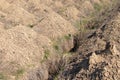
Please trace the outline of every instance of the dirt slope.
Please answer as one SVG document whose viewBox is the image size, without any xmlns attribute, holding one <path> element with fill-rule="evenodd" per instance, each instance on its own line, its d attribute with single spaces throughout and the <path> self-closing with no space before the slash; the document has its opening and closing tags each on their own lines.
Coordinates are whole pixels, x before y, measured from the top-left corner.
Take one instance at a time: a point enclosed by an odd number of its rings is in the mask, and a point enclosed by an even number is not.
<svg viewBox="0 0 120 80">
<path fill-rule="evenodd" d="M 112 19 L 105 23 L 103 23 L 103 25 L 90 35 L 87 35 L 85 40 L 83 41 L 79 41 L 80 44 L 77 51 L 77 54 L 75 55 L 74 56 L 65 67 L 65 68 L 61 73 L 59 80 L 119 80 L 120 78 L 120 45 L 120 37 L 119 39 L 120 31 L 120 7 L 118 4 L 118 8 L 116 7 L 117 8 L 116 15 L 111 17 L 113 18 Z M 115 15 L 115 12 L 114 13 Z"/>
<path fill-rule="evenodd" d="M 2 0 L 0 3 L 0 36 L 1 34 L 0 41 L 0 51 L 1 49 L 0 56 L 0 79 L 5 80 L 44 80 L 48 79 L 49 73 L 49 71 L 53 71 L 47 69 L 51 66 L 54 70 L 59 61 L 61 56 L 58 54 L 66 50 L 69 51 L 73 46 L 73 42 L 72 35 L 75 34 L 76 30 L 74 26 L 59 15 L 56 13 L 51 9 L 45 5 L 41 3 L 39 3 L 39 0 L 27 0 L 29 1 L 23 0 Z M 58 41 L 59 45 L 57 42 L 58 37 L 61 41 L 62 42 Z M 63 49 L 63 44 L 67 44 L 64 47 Z M 40 76 L 39 78 L 36 74 L 37 74 L 41 75 Z M 68 36 L 68 39 L 65 38 L 65 36 Z M 39 30 L 43 30 L 44 31 L 39 31 Z M 43 21 L 43 22 L 40 21 L 44 20 Z M 61 23 L 58 22 L 61 21 Z"/>
<path fill-rule="evenodd" d="M 8 77 L 9 79 L 10 80 L 14 80 L 18 78 L 19 78 L 20 75 L 17 73 L 20 71 L 25 71 L 24 75 L 27 71 L 28 71 L 32 69 L 33 67 L 38 66 L 40 65 L 40 61 L 42 58 L 44 54 L 44 49 L 42 47 L 42 43 L 41 45 L 37 45 L 38 41 L 36 43 L 37 36 L 36 32 L 35 32 L 29 28 L 22 26 L 18 26 L 15 28 L 13 28 L 6 31 L 7 30 L 1 30 L 0 33 L 1 37 L 0 38 L 0 51 L 1 49 L 0 58 L 0 72 L 2 77 L 3 74 L 7 80 Z M 38 40 L 43 43 L 44 41 L 45 43 L 48 42 L 48 45 L 50 40 L 41 35 L 38 36 L 41 37 L 45 39 L 47 40 L 45 41 L 46 40 L 43 41 Z M 1 80 L 2 78 L 0 76 Z M 17 74 L 17 78 L 16 76 Z"/>
<path fill-rule="evenodd" d="M 52 80 L 54 79 L 54 75 L 56 75 L 66 62 L 66 53 L 68 53 L 73 47 L 74 49 L 74 39 L 73 35 L 74 35 L 78 32 L 80 27 L 82 26 L 82 27 L 90 21 L 94 16 L 91 17 L 91 15 L 95 15 L 97 14 L 102 11 L 103 7 L 100 6 L 111 6 L 114 1 L 115 0 L 1 0 L 0 3 L 0 57 L 0 80 L 48 80 L 52 78 Z M 82 60 L 87 64 L 85 65 L 81 63 L 80 62 L 80 67 L 87 66 L 88 64 L 86 63 L 91 63 L 90 69 L 91 73 L 89 72 L 86 74 L 91 74 L 94 66 L 94 64 L 97 64 L 103 62 L 104 60 L 97 61 L 97 58 L 94 59 L 94 55 L 96 57 L 105 58 L 114 57 L 112 55 L 116 56 L 115 59 L 119 58 L 118 54 L 115 53 L 119 50 L 117 50 L 117 42 L 114 40 L 107 42 L 106 38 L 110 39 L 109 37 L 105 37 L 105 41 L 100 39 L 97 43 L 98 35 L 93 35 L 95 36 L 91 38 L 84 43 L 87 44 L 88 44 L 90 39 L 91 46 L 92 48 L 94 41 L 94 39 L 96 39 L 96 43 L 94 43 L 98 46 L 101 42 L 103 47 L 98 47 L 98 49 L 102 50 L 106 50 L 106 45 L 113 45 L 113 50 L 115 54 L 112 54 L 112 50 L 109 56 L 109 57 L 104 56 L 104 54 L 99 53 L 99 57 L 97 52 L 95 51 L 91 51 L 90 56 L 89 53 L 78 55 L 78 59 L 82 55 Z M 76 80 L 79 75 L 76 71 L 71 74 L 70 76 L 70 80 L 74 79 Z M 83 53 L 86 48 L 86 45 L 84 49 L 84 45 L 84 44 L 80 46 L 79 46 L 78 53 L 81 51 L 81 47 L 83 48 Z M 118 25 L 117 20 L 119 23 L 119 18 L 116 17 L 113 21 L 116 25 L 113 26 L 116 26 Z M 61 74 L 61 76 L 60 80 L 65 78 L 69 79 L 68 76 Z M 104 35 L 108 34 L 107 31 L 108 29 L 104 29 L 106 33 L 100 32 Z M 80 72 L 80 77 L 82 72 L 78 70 L 79 66 L 76 69 Z M 117 36 L 119 31 L 115 33 L 117 34 L 111 34 Z M 97 33 L 95 34 L 99 34 L 99 30 L 95 32 Z M 112 24 L 113 25 L 111 21 L 108 25 L 108 26 Z M 83 57 L 84 56 L 88 59 L 84 59 Z M 110 67 L 111 69 L 110 73 L 111 71 L 112 73 L 112 67 Z M 69 70 L 69 67 L 68 69 L 69 71 L 73 71 L 75 70 Z M 95 14 L 93 13 L 97 11 L 97 13 Z M 115 28 L 116 31 L 119 28 Z M 106 59 L 106 64 L 108 63 Z M 87 77 L 83 75 L 84 78 Z M 113 29 L 114 28 L 109 28 L 109 29 Z M 114 38 L 114 36 L 110 37 Z M 100 66 L 100 68 L 104 68 L 102 67 Z M 83 73 L 85 72 L 83 69 Z M 68 74 L 69 76 L 69 72 L 67 72 Z M 118 65 L 117 61 L 116 64 Z M 76 60 L 78 60 L 79 63 L 79 59 Z M 70 65 L 69 63 L 68 66 Z"/>
</svg>

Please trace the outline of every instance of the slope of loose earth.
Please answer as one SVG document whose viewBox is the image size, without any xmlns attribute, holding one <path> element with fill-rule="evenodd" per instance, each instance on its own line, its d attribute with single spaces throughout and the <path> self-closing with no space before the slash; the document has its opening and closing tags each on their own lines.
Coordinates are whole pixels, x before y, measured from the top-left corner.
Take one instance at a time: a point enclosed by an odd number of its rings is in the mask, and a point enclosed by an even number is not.
<svg viewBox="0 0 120 80">
<path fill-rule="evenodd" d="M 58 76 L 58 79 L 63 80 L 119 80 L 120 78 L 120 45 L 119 47 L 120 41 L 120 23 L 120 6 L 118 5 L 115 10 L 117 10 L 117 11 L 113 13 L 117 15 L 112 16 L 112 18 L 105 23 L 104 22 L 100 28 L 99 28 L 94 32 L 90 35 L 90 34 L 85 37 L 87 38 L 82 41 L 79 41 L 80 44 L 75 55 L 74 56 L 65 67 L 63 71 L 61 71 L 60 75 L 60 79 Z"/>
<path fill-rule="evenodd" d="M 65 64 L 67 61 L 66 57 L 70 57 L 64 53 L 68 53 L 73 47 L 74 49 L 74 39 L 73 35 L 74 35 L 80 31 L 81 27 L 85 26 L 88 22 L 94 19 L 95 15 L 97 16 L 103 9 L 103 7 L 108 7 L 109 4 L 110 8 L 116 0 L 1 0 L 0 3 L 0 58 L 0 80 L 47 80 L 51 79 L 53 80 L 54 78 L 62 68 Z M 91 46 L 92 48 L 93 43 L 97 45 L 98 47 L 93 48 L 96 50 L 90 52 L 90 54 L 84 53 L 84 52 L 84 50 L 80 56 L 79 54 L 76 61 L 81 62 L 76 69 L 76 63 L 74 70 L 72 70 L 66 71 L 64 75 L 62 74 L 59 76 L 63 76 L 59 79 L 74 79 L 78 79 L 79 80 L 81 76 L 81 73 L 83 73 L 82 77 L 87 79 L 89 78 L 94 79 L 94 74 L 90 76 L 86 77 L 85 74 L 90 75 L 93 71 L 94 73 L 93 67 L 99 71 L 99 66 L 101 70 L 102 69 L 105 68 L 110 67 L 110 71 L 108 71 L 108 74 L 112 75 L 113 70 L 113 68 L 106 63 L 109 63 L 109 57 L 113 58 L 114 62 L 110 61 L 111 63 L 115 62 L 115 67 L 119 68 L 117 67 L 120 65 L 116 61 L 119 57 L 119 54 L 116 53 L 119 51 L 119 46 L 116 40 L 117 37 L 113 37 L 118 36 L 119 32 L 119 14 L 113 19 L 113 23 L 112 21 L 107 24 L 108 28 L 109 29 L 104 28 L 104 25 L 101 29 L 102 31 L 98 30 L 94 36 L 85 42 L 83 43 L 88 44 L 90 39 Z M 86 46 L 85 45 L 85 49 L 83 45 L 79 46 L 78 52 L 82 50 L 81 49 L 85 50 Z M 112 36 L 105 36 L 101 39 L 100 35 L 107 35 L 108 33 L 112 35 Z M 100 78 L 106 78 L 101 74 L 100 73 Z M 78 69 L 80 68 L 84 67 L 83 72 L 82 71 Z M 107 42 L 106 38 L 107 39 L 115 39 L 115 40 L 111 40 Z M 119 79 L 117 72 L 115 78 Z M 118 27 L 112 28 L 114 27 L 109 27 L 111 25 L 116 26 Z M 106 49 L 110 49 L 109 52 L 106 52 Z M 105 57 L 107 59 L 108 57 L 108 60 L 104 61 Z M 98 60 L 99 56 L 102 60 Z M 87 74 L 85 70 L 89 70 Z M 68 73 L 72 71 L 73 71 L 70 75 Z M 89 62 L 90 63 L 89 67 L 87 67 Z M 110 56 L 103 55 L 105 54 L 109 55 Z M 110 30 L 114 30 L 110 32 L 109 33 Z M 97 73 L 98 77 L 99 79 L 99 73 L 98 75 Z M 113 77 L 109 78 L 113 79 L 114 75 Z M 101 51 L 97 50 L 96 49 L 101 49 L 99 50 Z M 97 41 L 94 43 L 93 41 Z M 102 42 L 102 46 L 101 48 L 101 44 Z M 119 73 L 118 69 L 115 71 L 118 71 Z M 76 70 L 78 71 L 76 74 Z M 67 71 L 67 75 L 66 77 L 66 73 Z M 113 31 L 116 30 L 117 32 Z M 80 58 L 81 56 L 82 55 L 82 58 Z M 115 57 L 111 56 L 114 55 Z M 86 59 L 83 58 L 86 57 Z M 103 64 L 103 66 L 100 65 Z M 111 24 L 114 23 L 116 24 Z M 83 53 L 85 54 L 84 56 Z M 98 68 L 95 67 L 97 66 Z M 65 70 L 67 69 L 66 67 Z"/>
</svg>

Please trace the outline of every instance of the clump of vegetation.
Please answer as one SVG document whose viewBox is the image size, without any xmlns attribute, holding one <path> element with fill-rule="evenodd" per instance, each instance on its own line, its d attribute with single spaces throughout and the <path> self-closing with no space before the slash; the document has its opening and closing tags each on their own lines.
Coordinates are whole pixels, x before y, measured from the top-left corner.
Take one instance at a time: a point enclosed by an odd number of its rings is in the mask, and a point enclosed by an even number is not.
<svg viewBox="0 0 120 80">
<path fill-rule="evenodd" d="M 50 52 L 47 48 L 44 52 L 44 54 L 43 59 L 39 62 L 43 63 L 46 59 L 47 60 L 50 54 Z"/>
<path fill-rule="evenodd" d="M 17 69 L 17 74 L 20 75 L 24 73 L 24 69 L 19 69 L 18 71 Z"/>
<path fill-rule="evenodd" d="M 1 73 L 0 74 L 0 80 L 5 80 L 5 76 Z"/>
<path fill-rule="evenodd" d="M 58 13 L 62 13 L 66 11 L 67 9 L 68 8 L 64 7 L 60 9 L 59 9 Z"/>
<path fill-rule="evenodd" d="M 45 50 L 44 53 L 44 59 L 48 59 L 49 54 L 50 56 L 50 51 L 49 50 Z"/>
<path fill-rule="evenodd" d="M 101 10 L 103 6 L 99 4 L 95 3 L 94 5 L 94 9 L 97 11 L 95 12 L 99 12 Z"/>
<path fill-rule="evenodd" d="M 20 76 L 22 76 L 24 74 L 25 70 L 23 69 L 18 69 L 16 72 L 16 80 L 18 80 Z"/>
<path fill-rule="evenodd" d="M 108 16 L 109 14 L 110 13 L 105 13 L 103 16 L 97 17 L 109 7 L 105 5 L 107 4 L 102 4 L 94 3 L 93 6 L 94 10 L 90 15 L 83 17 L 81 17 L 79 21 L 76 21 L 75 26 L 80 32 L 84 32 L 90 29 L 95 29 L 99 26 L 96 24 L 99 24 L 102 20 L 103 22 L 104 16 L 104 15 Z"/>
<path fill-rule="evenodd" d="M 72 36 L 71 34 L 67 34 L 69 35 L 65 35 L 64 37 L 66 40 L 70 40 Z"/>
<path fill-rule="evenodd" d="M 54 49 L 58 51 L 59 50 L 59 46 L 58 45 L 54 45 Z"/>
<path fill-rule="evenodd" d="M 60 37 L 61 38 L 57 38 L 57 40 L 52 42 L 54 43 L 52 44 L 54 51 L 55 49 L 57 54 L 58 52 L 58 54 L 62 52 L 60 51 L 62 51 L 60 45 L 61 47 L 61 43 L 62 43 L 64 38 Z"/>
<path fill-rule="evenodd" d="M 82 19 L 78 21 L 76 21 L 75 26 L 80 32 L 85 32 L 86 30 L 86 26 L 85 28 L 86 24 L 91 20 L 87 18 L 88 19 Z"/>
</svg>

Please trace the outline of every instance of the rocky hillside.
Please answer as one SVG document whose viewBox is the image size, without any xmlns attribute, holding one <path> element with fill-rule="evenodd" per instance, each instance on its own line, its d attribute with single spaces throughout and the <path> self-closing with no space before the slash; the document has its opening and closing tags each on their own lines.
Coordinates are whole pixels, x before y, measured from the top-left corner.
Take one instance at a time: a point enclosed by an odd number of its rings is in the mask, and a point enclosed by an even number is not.
<svg viewBox="0 0 120 80">
<path fill-rule="evenodd" d="M 0 80 L 55 80 L 53 79 L 62 80 L 70 80 L 74 79 L 76 80 L 85 79 L 89 79 L 94 80 L 94 75 L 100 75 L 100 79 L 104 79 L 108 77 L 103 77 L 103 73 L 106 75 L 111 75 L 110 79 L 112 80 L 114 76 L 113 77 L 114 72 L 116 74 L 115 78 L 119 80 L 119 73 L 118 69 L 119 65 L 119 53 L 118 55 L 119 47 L 119 12 L 119 8 L 116 9 L 117 0 L 1 0 L 0 3 L 0 60 Z M 78 41 L 76 42 L 76 38 L 73 36 L 78 35 L 77 38 L 84 33 L 88 33 L 95 30 L 94 34 L 90 35 L 88 40 L 87 38 L 80 46 L 82 40 L 78 39 Z M 107 20 L 109 21 L 104 25 L 96 30 L 97 25 L 98 26 L 102 23 L 106 21 Z M 69 69 L 72 63 L 76 64 L 75 68 Z M 100 72 L 96 72 L 92 75 L 97 68 Z M 116 15 L 112 13 L 111 12 L 115 10 Z M 74 52 L 74 55 L 68 53 L 70 52 Z M 106 68 L 106 71 L 102 71 L 103 68 Z M 116 66 L 111 66 L 108 64 L 113 64 Z M 72 60 L 76 59 L 70 63 L 67 63 Z M 77 54 L 77 58 L 73 56 Z M 88 52 L 83 51 L 88 49 Z M 108 69 L 107 68 L 111 69 L 106 73 Z M 112 14 L 116 17 L 110 16 Z M 112 68 L 115 67 L 116 71 Z M 77 44 L 77 48 L 74 50 Z M 70 55 L 71 59 L 68 59 Z M 105 12 L 107 9 L 108 13 Z M 83 66 L 85 68 L 82 70 Z M 110 10 L 113 8 L 113 10 L 111 11 Z M 100 57 L 100 60 L 97 59 Z M 115 5 L 115 9 L 113 7 Z"/>
</svg>

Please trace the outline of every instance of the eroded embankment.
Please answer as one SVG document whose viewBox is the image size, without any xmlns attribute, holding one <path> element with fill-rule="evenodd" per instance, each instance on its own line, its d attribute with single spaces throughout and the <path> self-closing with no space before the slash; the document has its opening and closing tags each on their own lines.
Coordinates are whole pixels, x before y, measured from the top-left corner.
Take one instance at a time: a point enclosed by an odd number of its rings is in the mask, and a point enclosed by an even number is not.
<svg viewBox="0 0 120 80">
<path fill-rule="evenodd" d="M 85 38 L 84 39 L 81 39 L 81 34 L 78 34 L 78 35 L 75 40 L 75 46 L 72 50 L 77 54 L 73 54 L 69 61 L 55 78 L 55 79 L 62 80 L 119 80 L 120 78 L 120 45 L 119 47 L 120 41 L 120 21 L 120 8 L 119 4 L 109 11 L 106 11 L 102 16 L 105 16 L 105 20 L 104 18 L 99 25 L 99 26 L 95 31 L 91 33 L 83 34 L 82 37 L 85 36 Z M 107 12 L 110 14 L 108 16 L 104 15 Z"/>
</svg>

